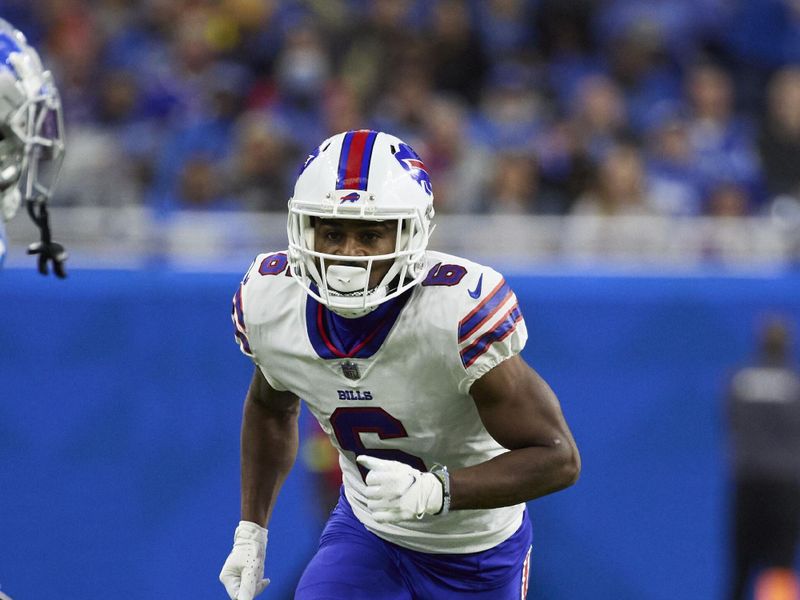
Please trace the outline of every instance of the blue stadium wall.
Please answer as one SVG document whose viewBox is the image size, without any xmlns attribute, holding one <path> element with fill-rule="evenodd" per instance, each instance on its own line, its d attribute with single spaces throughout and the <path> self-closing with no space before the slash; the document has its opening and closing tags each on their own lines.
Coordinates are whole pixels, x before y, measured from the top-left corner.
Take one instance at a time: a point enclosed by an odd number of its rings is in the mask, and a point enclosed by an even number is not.
<svg viewBox="0 0 800 600">
<path fill-rule="evenodd" d="M 31 270 L 9 270 L 0 275 L 0 588 L 18 599 L 144 598 L 219 599 L 227 597 L 216 577 L 230 547 L 238 515 L 238 439 L 242 400 L 252 368 L 233 343 L 228 310 L 238 275 L 75 270 L 65 283 L 41 277 Z M 528 323 L 530 338 L 524 355 L 557 390 L 582 452 L 584 473 L 576 487 L 529 504 L 535 535 L 530 598 L 640 600 L 721 598 L 727 571 L 727 481 L 721 397 L 726 374 L 751 354 L 754 318 L 768 310 L 789 311 L 800 323 L 800 274 L 736 277 L 711 274 L 677 277 L 646 277 L 521 274 L 510 276 Z M 264 598 L 288 598 L 320 531 L 311 477 L 299 460 L 281 494 L 271 525 L 266 572 L 274 581 Z"/>
</svg>

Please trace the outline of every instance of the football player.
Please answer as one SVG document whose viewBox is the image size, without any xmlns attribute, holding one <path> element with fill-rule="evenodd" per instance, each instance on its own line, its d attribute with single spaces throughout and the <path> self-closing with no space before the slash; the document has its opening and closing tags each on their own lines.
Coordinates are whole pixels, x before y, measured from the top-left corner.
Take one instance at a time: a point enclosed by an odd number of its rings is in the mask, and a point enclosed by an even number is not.
<svg viewBox="0 0 800 600">
<path fill-rule="evenodd" d="M 288 250 L 258 255 L 234 296 L 232 315 L 238 345 L 256 364 L 245 402 L 241 439 L 241 519 L 220 578 L 231 598 L 250 600 L 269 584 L 263 573 L 270 513 L 297 451 L 299 398 L 303 399 L 337 449 L 344 482 L 339 500 L 322 534 L 319 548 L 298 584 L 295 598 L 462 598 L 518 599 L 526 595 L 532 533 L 524 502 L 572 485 L 578 477 L 581 459 L 554 392 L 520 356 L 528 333 L 514 293 L 500 273 L 473 261 L 427 250 L 434 212 L 431 182 L 423 162 L 408 144 L 387 133 L 361 130 L 338 134 L 323 142 L 304 162 L 289 204 Z"/>
<path fill-rule="evenodd" d="M 62 245 L 52 241 L 47 206 L 53 191 L 64 155 L 63 124 L 60 98 L 50 72 L 45 70 L 35 49 L 28 44 L 24 35 L 5 20 L 0 19 L 0 267 L 5 257 L 7 248 L 3 223 L 14 217 L 23 201 L 29 215 L 40 230 L 41 240 L 29 246 L 28 253 L 38 256 L 38 269 L 43 274 L 48 274 L 48 263 L 52 262 L 53 270 L 58 277 L 65 277 L 64 263 L 67 257 Z"/>
</svg>

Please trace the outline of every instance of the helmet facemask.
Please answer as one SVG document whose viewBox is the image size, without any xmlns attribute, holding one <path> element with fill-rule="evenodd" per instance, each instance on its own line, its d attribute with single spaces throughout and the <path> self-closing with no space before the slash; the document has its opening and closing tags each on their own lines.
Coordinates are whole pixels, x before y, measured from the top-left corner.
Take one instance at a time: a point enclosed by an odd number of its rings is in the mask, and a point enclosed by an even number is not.
<svg viewBox="0 0 800 600">
<path fill-rule="evenodd" d="M 290 209 L 289 224 L 289 258 L 293 275 L 308 294 L 337 314 L 349 318 L 355 318 L 368 314 L 381 304 L 402 294 L 421 281 L 424 275 L 423 262 L 427 239 L 430 233 L 427 222 L 422 215 L 417 214 L 391 219 L 361 219 L 377 221 L 392 221 L 396 222 L 394 251 L 388 254 L 360 256 L 345 256 L 320 252 L 315 249 L 314 238 L 315 218 L 337 218 L 348 219 L 347 215 L 339 213 L 336 217 L 312 214 L 296 208 Z M 390 267 L 377 285 L 370 287 L 369 282 L 376 265 L 384 261 L 391 261 Z"/>
</svg>

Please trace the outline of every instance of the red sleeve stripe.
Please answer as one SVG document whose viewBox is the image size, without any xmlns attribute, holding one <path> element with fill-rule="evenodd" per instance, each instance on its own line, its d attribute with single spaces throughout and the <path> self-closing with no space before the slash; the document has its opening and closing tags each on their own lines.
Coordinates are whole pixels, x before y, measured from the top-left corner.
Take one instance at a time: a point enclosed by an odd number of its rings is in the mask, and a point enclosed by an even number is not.
<svg viewBox="0 0 800 600">
<path fill-rule="evenodd" d="M 235 317 L 235 322 L 238 327 L 242 332 L 246 332 L 246 328 L 243 313 L 242 286 L 240 285 L 234 297 L 233 302 L 234 311 Z"/>
<path fill-rule="evenodd" d="M 505 280 L 501 280 L 498 284 L 482 302 L 465 317 L 459 323 L 459 335 L 458 342 L 461 343 L 467 339 L 490 319 L 491 319 L 513 294 L 511 288 L 506 284 Z"/>
<path fill-rule="evenodd" d="M 460 354 L 464 368 L 468 368 L 495 343 L 503 340 L 515 330 L 517 325 L 522 319 L 522 315 L 516 302 L 501 318 L 497 323 L 494 328 L 478 338 L 471 344 L 461 351 Z"/>
<path fill-rule="evenodd" d="M 250 347 L 248 338 L 245 334 L 237 330 L 234 331 L 235 336 L 239 343 L 244 353 L 251 357 L 253 356 L 252 351 Z"/>
</svg>

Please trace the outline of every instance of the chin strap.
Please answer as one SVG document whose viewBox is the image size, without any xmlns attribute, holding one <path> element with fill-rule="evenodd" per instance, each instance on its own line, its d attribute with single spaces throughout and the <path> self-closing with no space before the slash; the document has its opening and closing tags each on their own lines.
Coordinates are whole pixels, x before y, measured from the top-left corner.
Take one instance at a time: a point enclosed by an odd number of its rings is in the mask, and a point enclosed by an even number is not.
<svg viewBox="0 0 800 600">
<path fill-rule="evenodd" d="M 49 274 L 48 262 L 53 261 L 53 271 L 56 276 L 63 279 L 66 275 L 64 264 L 68 256 L 62 244 L 52 241 L 47 207 L 46 202 L 39 200 L 27 200 L 26 205 L 27 211 L 30 217 L 40 230 L 41 241 L 31 244 L 26 252 L 30 255 L 38 255 L 38 270 L 43 275 Z"/>
</svg>

